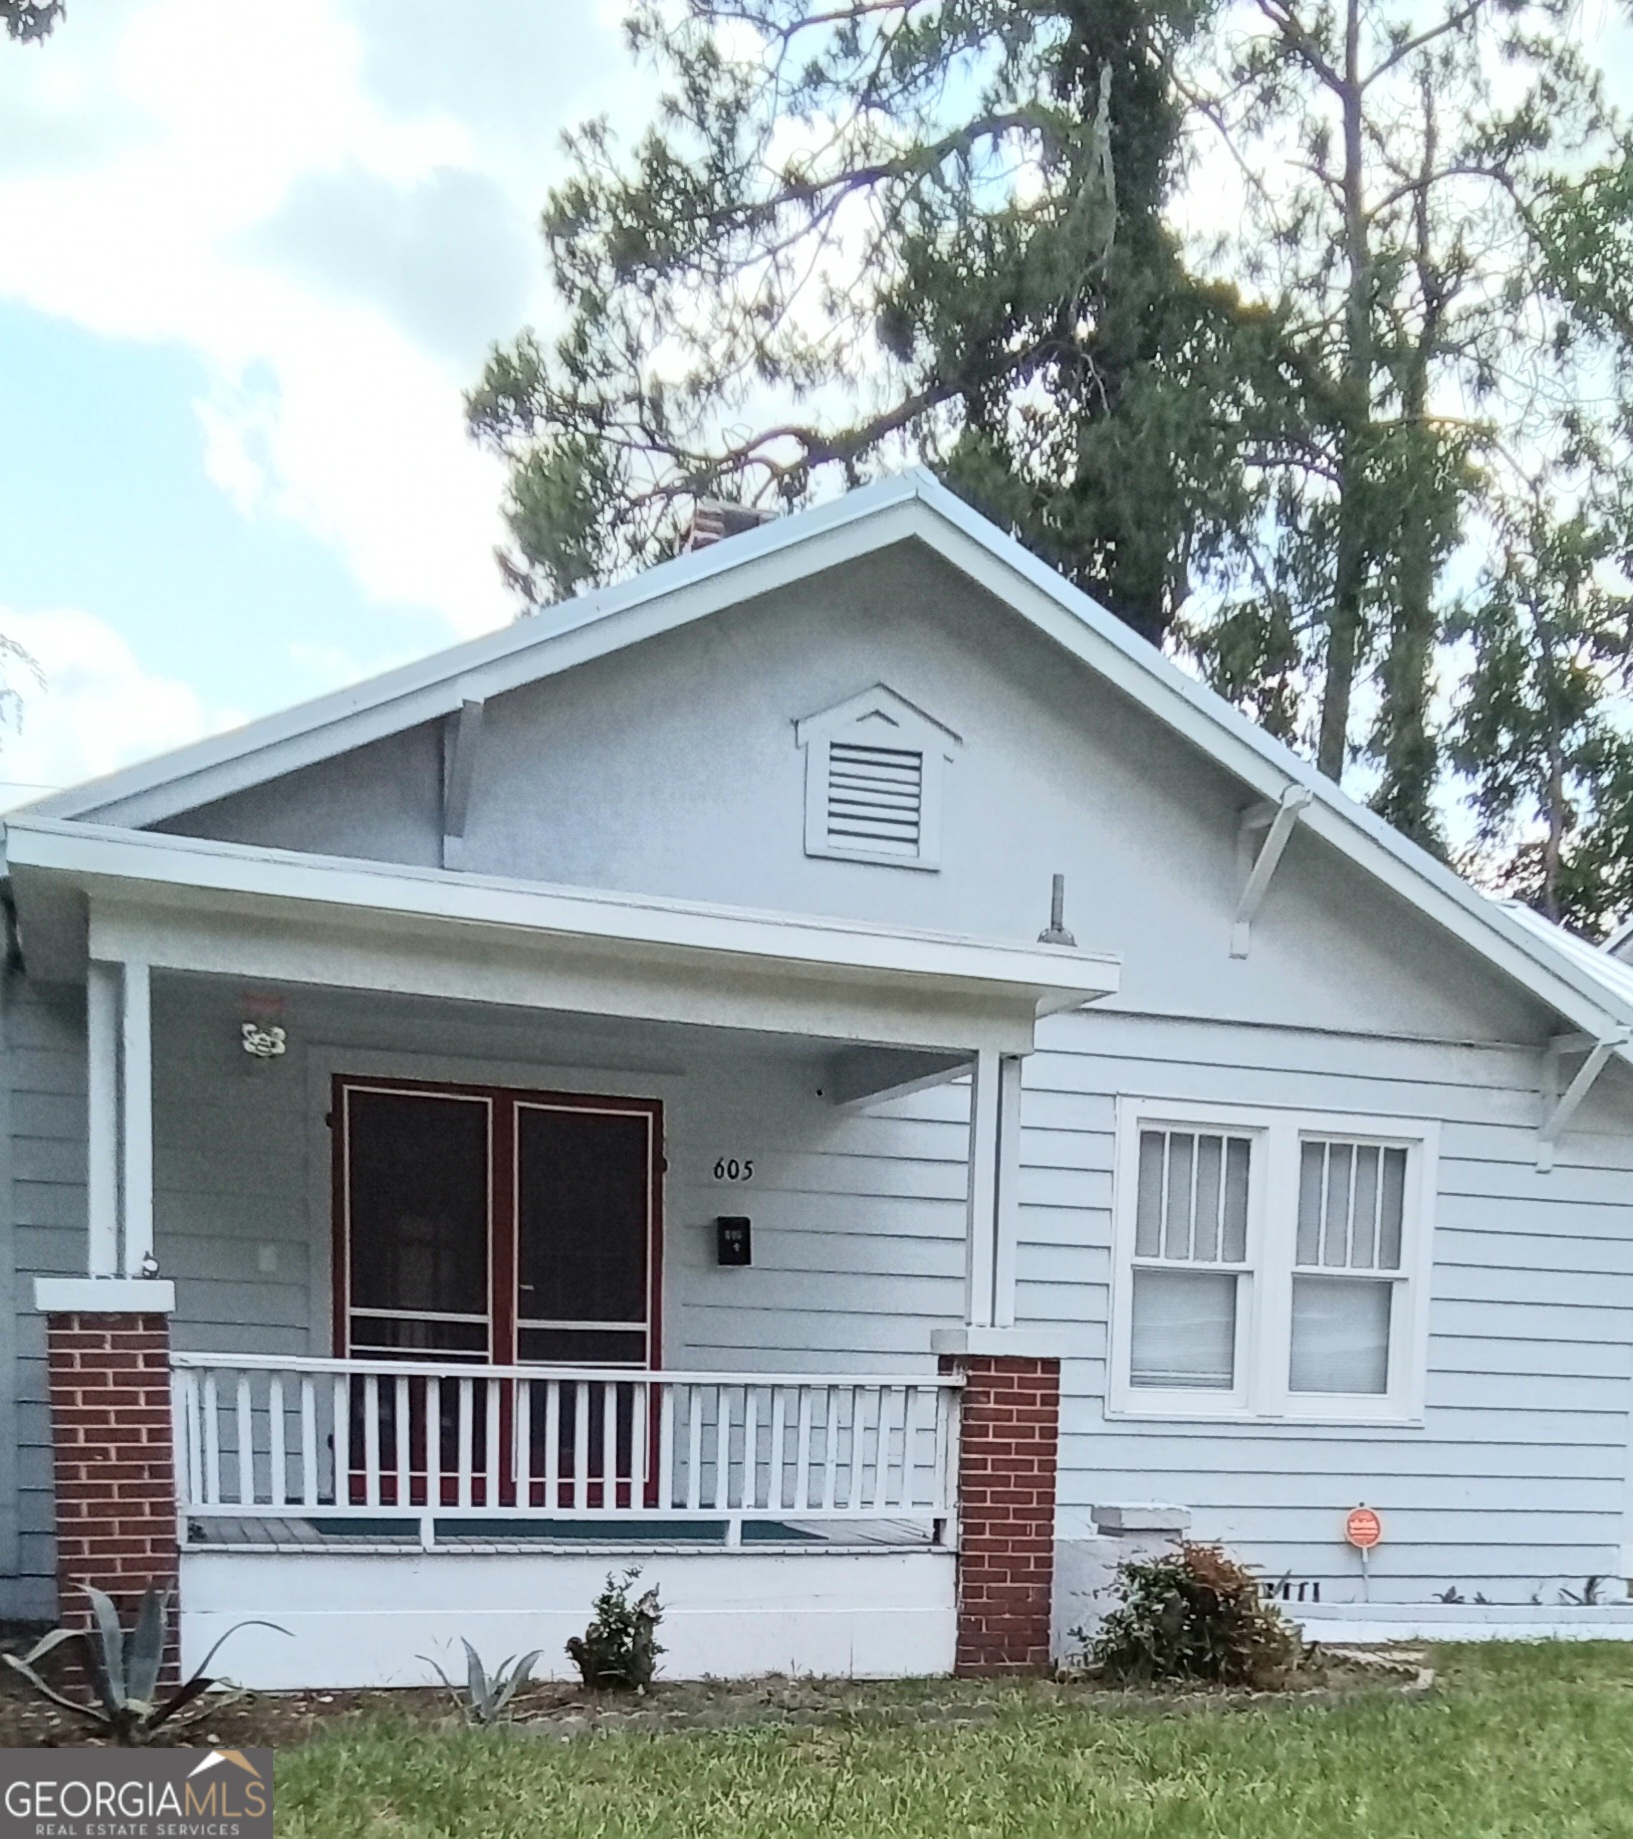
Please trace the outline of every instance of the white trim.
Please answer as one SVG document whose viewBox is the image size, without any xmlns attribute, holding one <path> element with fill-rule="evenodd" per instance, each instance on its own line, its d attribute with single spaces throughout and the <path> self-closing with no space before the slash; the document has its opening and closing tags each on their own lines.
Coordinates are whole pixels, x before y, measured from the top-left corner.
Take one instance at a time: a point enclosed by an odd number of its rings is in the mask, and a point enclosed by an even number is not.
<svg viewBox="0 0 1633 1839">
<path fill-rule="evenodd" d="M 1291 784 L 1304 785 L 1313 795 L 1302 820 L 1306 828 L 1569 1021 L 1601 1036 L 1614 1024 L 1633 1022 L 1633 1003 L 1561 945 L 1528 928 L 1340 790 L 923 472 L 914 471 L 668 562 L 554 612 L 551 623 L 525 621 L 367 683 L 40 802 L 13 822 L 97 815 L 130 824 L 150 823 L 455 710 L 466 699 L 490 696 L 568 669 L 869 553 L 917 539 L 992 593 L 1262 797 L 1277 801 Z"/>
<path fill-rule="evenodd" d="M 1433 1220 L 1438 1178 L 1439 1125 L 1436 1121 L 1287 1108 L 1225 1105 L 1124 1096 L 1117 1108 L 1110 1355 L 1106 1416 L 1130 1420 L 1420 1426 L 1423 1421 L 1427 1369 L 1428 1301 L 1433 1262 Z M 1130 1381 L 1131 1335 L 1139 1133 L 1147 1125 L 1183 1130 L 1217 1128 L 1252 1137 L 1246 1258 L 1239 1268 L 1234 1388 L 1229 1391 L 1136 1388 Z M 1393 1284 L 1387 1389 L 1378 1395 L 1292 1393 L 1288 1385 L 1301 1140 L 1309 1137 L 1329 1137 L 1407 1149 L 1408 1166 L 1399 1273 L 1387 1278 Z"/>
<path fill-rule="evenodd" d="M 27 808 L 30 817 L 96 819 L 145 826 L 456 711 L 467 698 L 484 700 L 627 648 L 764 593 L 911 539 L 926 521 L 920 500 L 927 476 L 911 472 L 646 570 L 635 577 L 552 609 L 548 619 L 526 619 L 361 683 L 36 802 Z"/>
<path fill-rule="evenodd" d="M 449 712 L 469 697 L 491 695 L 554 674 L 870 552 L 917 538 L 992 592 L 1262 796 L 1276 800 L 1294 782 L 1311 790 L 1305 826 L 1568 1020 L 1602 1035 L 1608 1023 L 1633 1021 L 1633 1002 L 1605 984 L 1590 967 L 1508 914 L 1338 789 L 924 473 L 914 472 L 683 557 L 562 609 L 549 627 L 529 621 L 333 696 L 38 803 L 20 821 L 96 814 L 146 824 Z"/>
<path fill-rule="evenodd" d="M 996 1275 L 996 1220 L 999 1138 L 999 1084 L 1001 1056 L 984 1048 L 977 1054 L 971 1077 L 967 1159 L 966 1264 L 966 1322 L 970 1327 L 994 1327 Z"/>
<path fill-rule="evenodd" d="M 232 897 L 269 904 L 246 909 L 277 914 L 284 903 L 523 933 L 532 941 L 551 935 L 611 944 L 762 960 L 783 970 L 804 970 L 830 981 L 836 972 L 896 978 L 923 985 L 945 980 L 995 996 L 1029 997 L 1037 1014 L 1075 1006 L 1116 991 L 1120 959 L 1111 954 L 1070 951 L 924 931 L 900 931 L 822 916 L 802 916 L 425 869 L 56 821 L 32 820 L 8 827 L 8 858 L 13 871 L 41 870 L 64 875 L 89 892 L 138 892 L 144 901 L 221 914 Z"/>
<path fill-rule="evenodd" d="M 1310 1639 L 1332 1644 L 1431 1641 L 1435 1642 L 1633 1640 L 1633 1604 L 1619 1603 L 1591 1606 L 1512 1604 L 1337 1603 L 1277 1605 Z"/>
<path fill-rule="evenodd" d="M 1030 1328 L 965 1326 L 932 1330 L 931 1351 L 938 1356 L 1005 1357 L 1032 1359 L 1061 1357 L 1066 1350 L 1059 1331 Z"/>
<path fill-rule="evenodd" d="M 1563 1131 L 1591 1090 L 1612 1053 L 1626 1047 L 1633 1032 L 1623 1026 L 1598 1040 L 1580 1036 L 1555 1036 L 1544 1051 L 1543 1076 L 1543 1120 L 1538 1130 L 1537 1171 L 1547 1173 L 1553 1169 L 1556 1146 Z M 1560 1092 L 1560 1070 L 1564 1055 L 1583 1052 L 1586 1057 L 1567 1087 Z"/>
<path fill-rule="evenodd" d="M 119 1016 L 121 1000 L 120 974 L 117 965 L 92 961 L 87 970 L 87 1162 L 88 1273 L 104 1278 L 119 1272 Z"/>
<path fill-rule="evenodd" d="M 443 830 L 441 862 L 445 871 L 463 868 L 464 839 L 470 802 L 483 735 L 484 702 L 468 697 L 449 721 L 444 732 Z"/>
<path fill-rule="evenodd" d="M 171 1280 L 112 1277 L 35 1277 L 35 1311 L 45 1313 L 172 1314 L 175 1307 L 175 1286 Z"/>
<path fill-rule="evenodd" d="M 998 1062 L 995 1221 L 994 1234 L 993 1327 L 1010 1330 L 1015 1325 L 1020 1212 L 1021 1126 L 1022 1116 L 1022 1059 L 1017 1055 L 999 1055 Z"/>
<path fill-rule="evenodd" d="M 1301 812 L 1308 807 L 1313 793 L 1305 786 L 1293 785 L 1286 788 L 1277 803 L 1262 805 L 1244 815 L 1239 834 L 1241 853 L 1249 863 L 1232 928 L 1230 953 L 1233 958 L 1245 959 L 1250 951 L 1251 929 Z M 1255 854 L 1252 848 L 1252 834 L 1262 828 L 1266 833 Z"/>
<path fill-rule="evenodd" d="M 153 1255 L 154 1237 L 151 979 L 148 963 L 132 959 L 123 964 L 121 1048 L 122 1133 L 122 1273 L 128 1278 L 141 1278 Z"/>
</svg>

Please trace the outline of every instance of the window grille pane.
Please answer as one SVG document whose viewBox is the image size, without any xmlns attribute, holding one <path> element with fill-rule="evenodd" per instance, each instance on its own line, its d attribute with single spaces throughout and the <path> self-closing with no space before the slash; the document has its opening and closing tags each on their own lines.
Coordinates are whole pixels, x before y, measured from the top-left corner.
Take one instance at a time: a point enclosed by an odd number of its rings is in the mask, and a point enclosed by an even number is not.
<svg viewBox="0 0 1633 1839">
<path fill-rule="evenodd" d="M 1381 1395 L 1387 1392 L 1392 1282 L 1311 1276 L 1294 1277 L 1289 1388 L 1294 1393 Z"/>
<path fill-rule="evenodd" d="M 1358 1269 L 1377 1269 L 1378 1204 L 1378 1175 L 1382 1150 L 1376 1145 L 1357 1146 L 1355 1154 L 1352 1219 L 1349 1264 Z"/>
<path fill-rule="evenodd" d="M 1400 1269 L 1407 1149 L 1323 1140 L 1306 1140 L 1302 1146 L 1295 1262 L 1300 1266 L 1356 1270 L 1395 1270 Z"/>
<path fill-rule="evenodd" d="M 1153 1129 L 1140 1132 L 1135 1231 L 1135 1255 L 1182 1263 L 1245 1262 L 1251 1140 L 1211 1133 Z"/>
<path fill-rule="evenodd" d="M 1350 1217 L 1351 1185 L 1354 1149 L 1351 1144 L 1333 1143 L 1327 1146 L 1322 1262 L 1326 1266 L 1346 1267 L 1349 1262 L 1347 1231 Z"/>
<path fill-rule="evenodd" d="M 1313 1265 L 1319 1263 L 1321 1217 L 1327 1145 L 1320 1142 L 1305 1141 L 1302 1146 L 1300 1176 L 1300 1189 L 1296 1252 L 1296 1262 L 1300 1265 Z"/>
<path fill-rule="evenodd" d="M 1140 1269 L 1134 1271 L 1130 1374 L 1133 1387 L 1230 1391 L 1233 1387 L 1238 1277 L 1231 1273 Z"/>
<path fill-rule="evenodd" d="M 1397 1147 L 1384 1150 L 1382 1171 L 1378 1268 L 1396 1270 L 1401 1268 L 1404 1197 L 1407 1161 L 1407 1150 Z"/>
<path fill-rule="evenodd" d="M 1196 1261 L 1215 1262 L 1220 1258 L 1221 1214 L 1221 1184 L 1223 1139 L 1216 1135 L 1199 1135 L 1196 1141 L 1196 1176 L 1194 1221 L 1193 1256 Z"/>
<path fill-rule="evenodd" d="M 1226 1143 L 1226 1170 L 1222 1256 L 1224 1261 L 1238 1263 L 1246 1261 L 1247 1228 L 1251 1145 L 1249 1139 L 1232 1137 Z"/>
<path fill-rule="evenodd" d="M 1176 1132 L 1168 1136 L 1167 1199 L 1163 1256 L 1170 1260 L 1189 1261 L 1192 1255 L 1191 1244 L 1192 1209 L 1194 1204 L 1193 1177 L 1195 1136 Z"/>
<path fill-rule="evenodd" d="M 1136 1226 L 1136 1255 L 1143 1257 L 1158 1257 L 1161 1248 L 1160 1229 L 1166 1138 L 1164 1132 L 1143 1131 L 1140 1136 Z"/>
</svg>

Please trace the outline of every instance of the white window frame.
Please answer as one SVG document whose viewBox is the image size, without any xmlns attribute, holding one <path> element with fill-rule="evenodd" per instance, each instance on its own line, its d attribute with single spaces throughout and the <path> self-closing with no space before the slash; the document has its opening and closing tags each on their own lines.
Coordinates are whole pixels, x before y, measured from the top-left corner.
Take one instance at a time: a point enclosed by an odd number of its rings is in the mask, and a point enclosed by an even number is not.
<svg viewBox="0 0 1633 1839">
<path fill-rule="evenodd" d="M 1439 1126 L 1433 1121 L 1335 1112 L 1126 1097 L 1118 1102 L 1113 1207 L 1113 1258 L 1107 1396 L 1107 1416 L 1134 1419 L 1420 1425 L 1424 1414 L 1434 1207 L 1438 1177 Z M 1135 1387 L 1130 1380 L 1135 1249 L 1140 1133 L 1145 1129 L 1222 1131 L 1251 1138 L 1246 1273 L 1238 1281 L 1235 1386 L 1229 1391 Z M 1392 1283 L 1387 1387 L 1383 1394 L 1293 1393 L 1289 1384 L 1301 1145 L 1311 1137 L 1406 1149 L 1400 1272 L 1381 1278 Z M 1380 1281 L 1369 1271 L 1355 1281 Z"/>
<path fill-rule="evenodd" d="M 806 752 L 804 850 L 807 856 L 930 871 L 940 869 L 944 770 L 963 741 L 956 733 L 880 682 L 843 702 L 795 722 L 796 744 Z M 918 850 L 912 854 L 833 842 L 829 832 L 828 807 L 831 745 L 836 741 L 851 741 L 918 753 L 921 762 Z"/>
</svg>

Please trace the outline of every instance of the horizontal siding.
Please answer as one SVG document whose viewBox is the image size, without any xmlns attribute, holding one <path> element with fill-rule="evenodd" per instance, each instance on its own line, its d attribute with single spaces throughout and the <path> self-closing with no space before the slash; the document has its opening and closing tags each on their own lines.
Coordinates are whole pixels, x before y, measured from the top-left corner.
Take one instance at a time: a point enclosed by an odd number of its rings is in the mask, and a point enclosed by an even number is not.
<svg viewBox="0 0 1633 1839">
<path fill-rule="evenodd" d="M 1383 1512 L 1388 1536 L 1373 1565 L 1374 1595 L 1410 1599 L 1452 1586 L 1517 1601 L 1617 1567 L 1625 1503 L 1633 1309 L 1633 1138 L 1591 1110 L 1548 1176 L 1534 1169 L 1535 1059 L 1513 1050 L 1216 1027 L 1095 1013 L 1049 1021 L 1025 1073 L 1018 1296 L 1023 1322 L 1046 1329 L 1065 1355 L 1060 1522 L 1071 1534 L 1097 1502 L 1164 1499 L 1191 1506 L 1198 1535 L 1226 1539 L 1272 1573 L 1319 1580 L 1329 1601 L 1357 1592 L 1356 1563 L 1337 1536 L 1344 1509 L 1363 1498 Z M 1115 1105 L 1120 1093 L 1434 1117 L 1443 1120 L 1426 1425 L 1421 1429 L 1118 1422 L 1105 1414 Z M 672 1367 L 925 1369 L 933 1329 L 962 1319 L 967 1087 L 942 1087 L 860 1114 L 838 1112 L 818 1095 L 811 1069 L 786 1060 L 719 1058 L 651 1083 L 666 1096 L 665 1363 Z M 180 1000 L 161 980 L 157 1005 L 155 1166 L 158 1256 L 178 1288 L 177 1345 L 262 1352 L 327 1351 L 328 1141 L 313 1114 L 321 1067 L 346 1056 L 301 1038 L 270 1068 L 245 1061 L 224 1003 Z M 74 1003 L 24 991 L 7 1012 L 8 1188 L 15 1258 L 26 1272 L 81 1269 L 84 1213 L 83 1027 Z M 18 1282 L 11 1315 L 15 1454 L 0 1522 L 25 1593 L 50 1579 L 50 1479 L 41 1323 Z M 442 1061 L 436 1012 L 385 1031 L 412 1077 L 471 1077 L 476 1060 Z M 723 1212 L 754 1218 L 754 1265 L 725 1271 L 715 1265 L 713 1219 Z M 551 1084 L 548 1068 L 509 1061 L 488 1069 L 501 1082 Z M 720 1156 L 754 1157 L 752 1183 L 714 1182 Z M 609 1085 L 634 1091 L 639 1077 L 609 1075 Z"/>
<path fill-rule="evenodd" d="M 0 1412 L 5 1447 L 0 1456 L 0 1536 L 6 1575 L 0 1586 L 0 1612 L 30 1620 L 49 1617 L 55 1608 L 52 1476 L 46 1386 L 44 1321 L 33 1308 L 33 1275 L 83 1273 L 85 1262 L 85 1060 L 82 992 L 55 987 L 44 988 L 12 974 L 0 992 L 6 1119 L 5 1199 L 12 1228 L 7 1237 L 7 1307 L 4 1314 L 9 1370 Z"/>
<path fill-rule="evenodd" d="M 1192 1508 L 1195 1536 L 1227 1540 L 1272 1574 L 1320 1581 L 1330 1601 L 1359 1594 L 1357 1562 L 1340 1538 L 1344 1511 L 1363 1499 L 1383 1513 L 1387 1539 L 1371 1565 L 1374 1598 L 1411 1600 L 1448 1587 L 1481 1587 L 1500 1600 L 1555 1599 L 1568 1580 L 1618 1571 L 1626 1505 L 1633 1326 L 1633 1131 L 1607 1130 L 1602 1106 L 1568 1136 L 1552 1174 L 1535 1169 L 1536 1057 L 1516 1050 L 1332 1037 L 1092 1013 L 1047 1022 L 1025 1071 L 1019 1312 L 1056 1332 L 1077 1355 L 1064 1369 L 1062 1515 L 1067 1530 L 1084 1528 L 1091 1506 L 1109 1500 L 1170 1500 Z M 1421 1429 L 1119 1420 L 1105 1413 L 1115 1107 L 1119 1094 L 1438 1119 L 1442 1122 L 1425 1423 Z"/>
</svg>

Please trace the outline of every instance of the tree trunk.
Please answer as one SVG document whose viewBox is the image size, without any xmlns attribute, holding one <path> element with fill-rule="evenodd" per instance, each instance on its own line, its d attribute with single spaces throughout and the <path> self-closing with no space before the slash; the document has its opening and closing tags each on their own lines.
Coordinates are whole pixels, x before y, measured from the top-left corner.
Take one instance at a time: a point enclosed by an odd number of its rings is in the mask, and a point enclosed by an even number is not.
<svg viewBox="0 0 1633 1839">
<path fill-rule="evenodd" d="M 1407 837 L 1438 853 L 1443 845 L 1432 802 L 1439 771 L 1439 749 L 1428 722 L 1429 689 L 1438 625 L 1433 596 L 1437 575 L 1438 452 L 1428 416 L 1430 377 L 1452 288 L 1435 263 L 1428 199 L 1439 155 L 1435 95 L 1426 78 L 1421 92 L 1424 123 L 1423 154 L 1414 206 L 1414 259 L 1424 316 L 1412 348 L 1402 391 L 1403 434 L 1407 442 L 1408 475 L 1418 487 L 1403 494 L 1396 543 L 1395 605 L 1392 610 L 1388 651 L 1384 663 L 1378 742 L 1382 758 L 1382 782 L 1373 807 Z"/>
<path fill-rule="evenodd" d="M 1318 734 L 1317 769 L 1339 781 L 1347 761 L 1352 699 L 1360 654 L 1368 555 L 1366 520 L 1367 471 L 1373 371 L 1372 282 L 1368 222 L 1364 195 L 1363 86 L 1359 70 L 1360 0 L 1348 0 L 1341 104 L 1344 147 L 1344 244 L 1348 274 L 1343 327 L 1344 352 L 1338 392 L 1338 506 L 1332 603 L 1329 611 L 1326 671 Z"/>
</svg>

